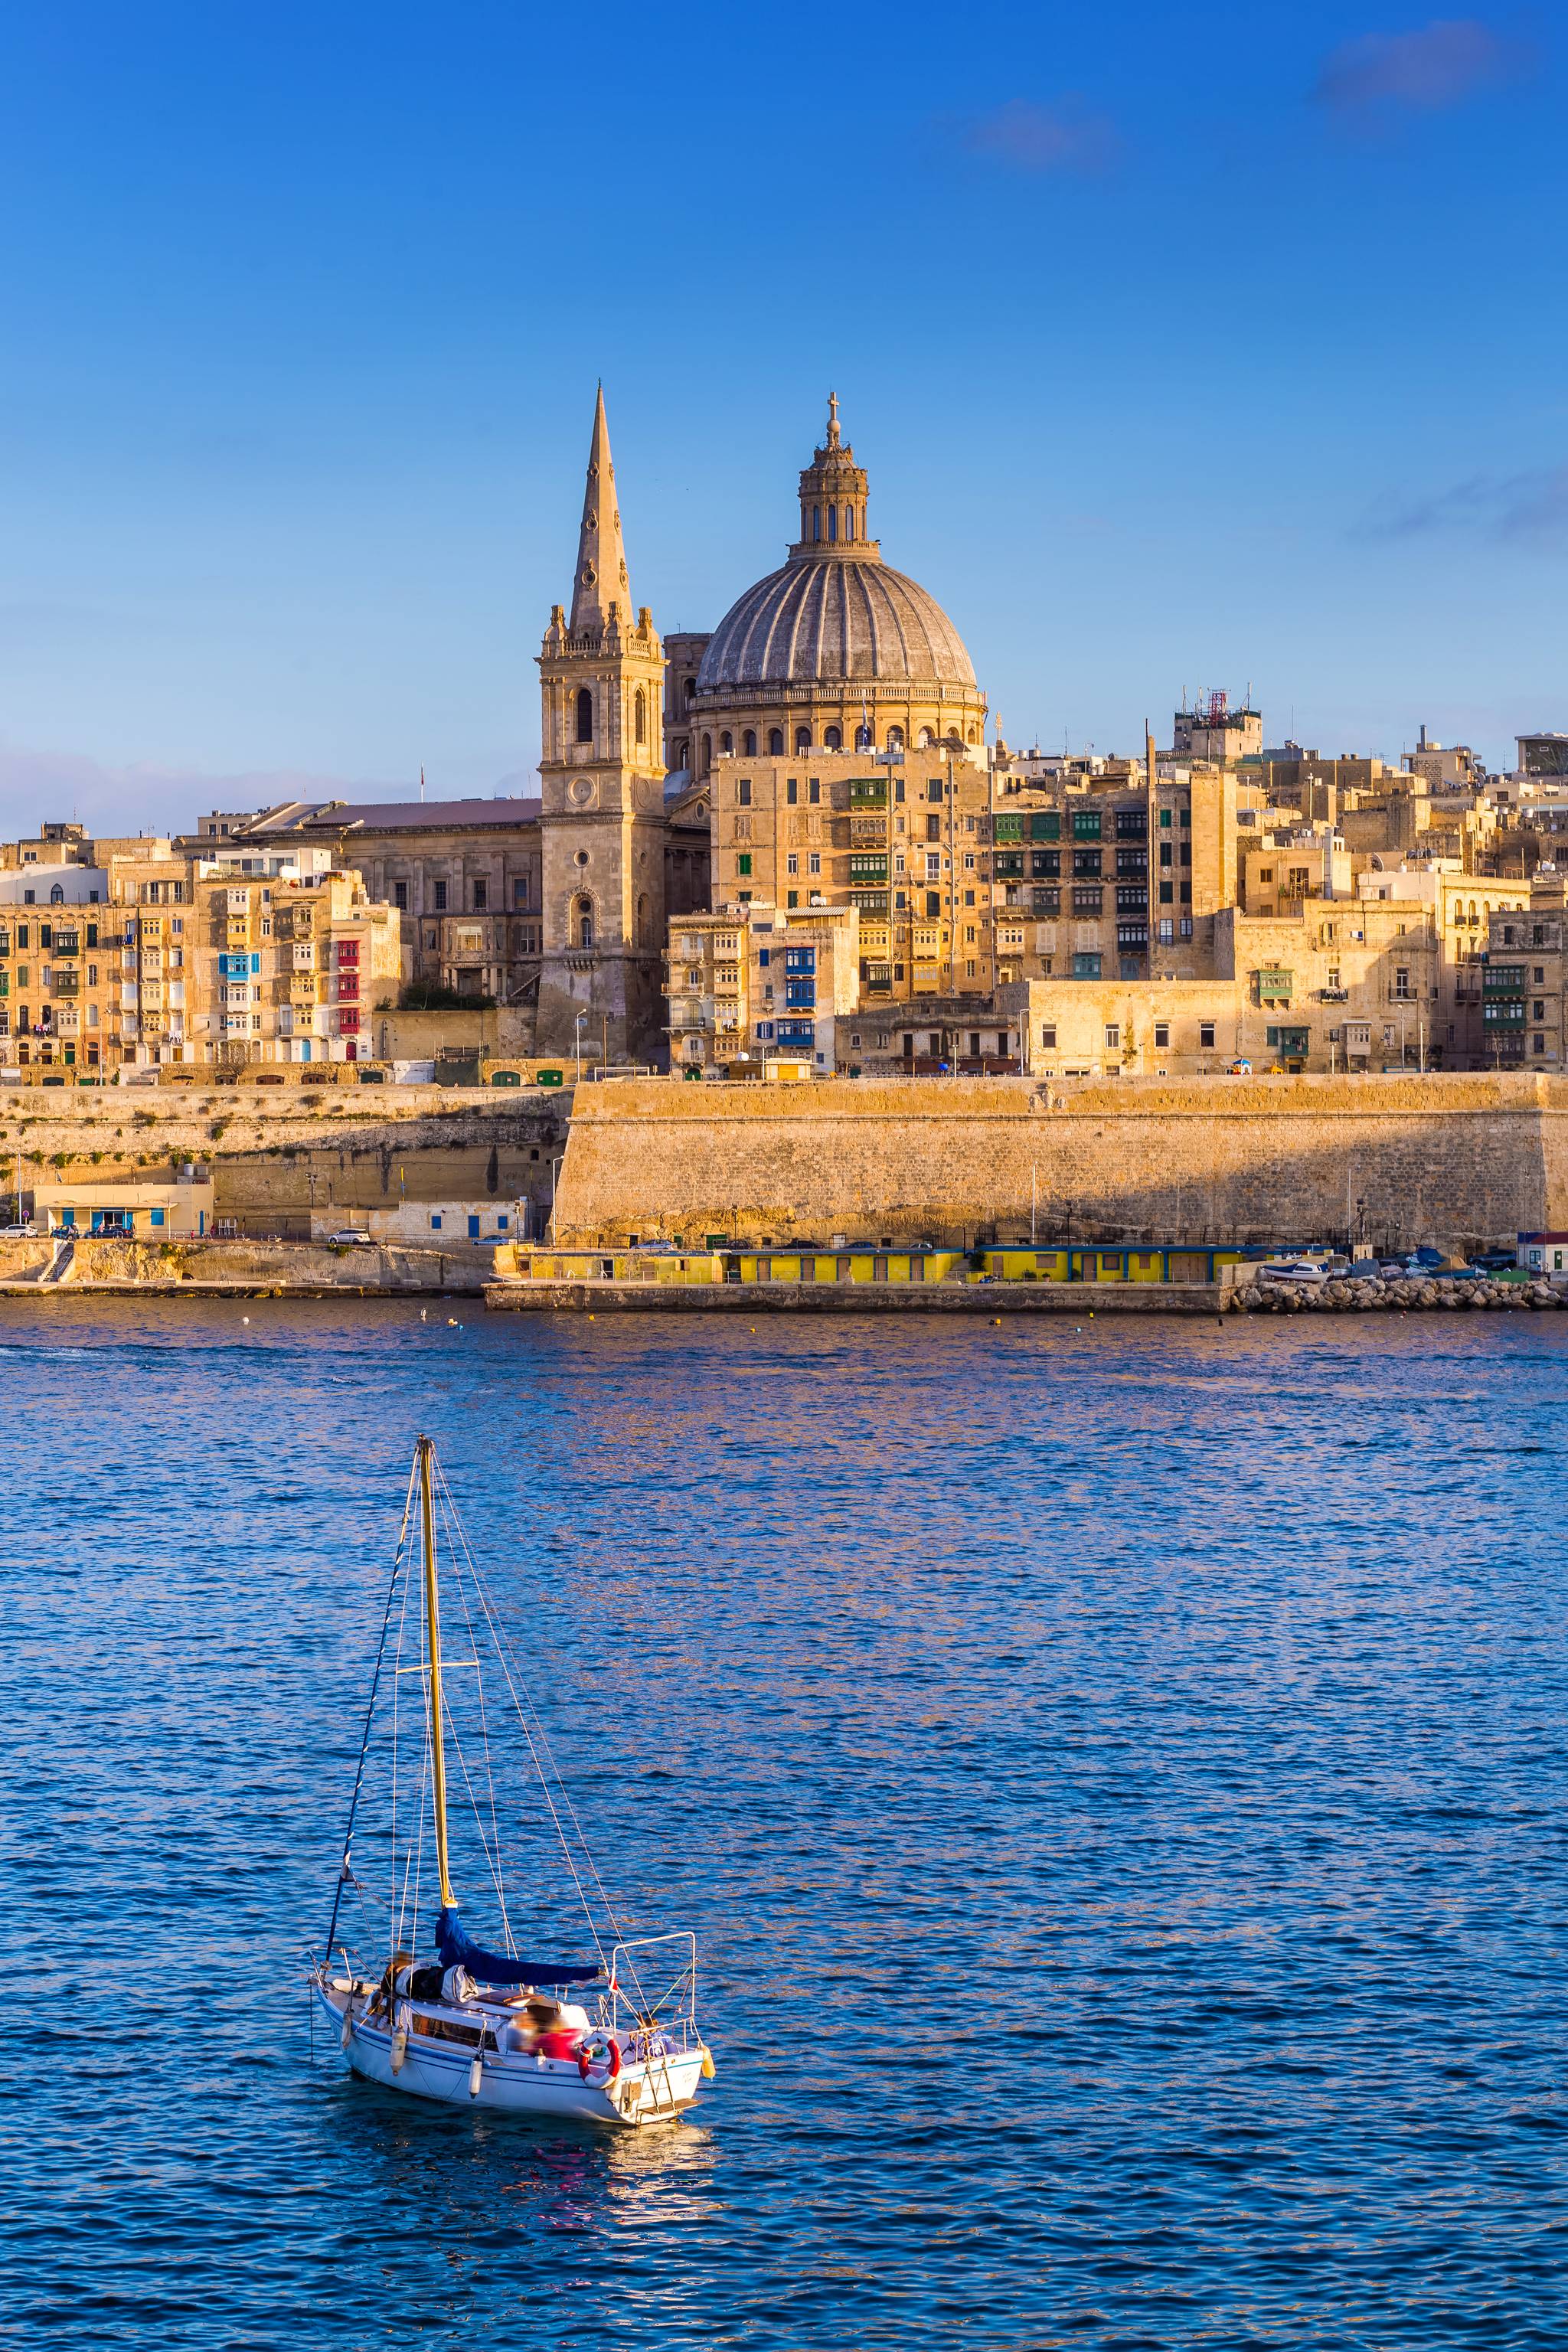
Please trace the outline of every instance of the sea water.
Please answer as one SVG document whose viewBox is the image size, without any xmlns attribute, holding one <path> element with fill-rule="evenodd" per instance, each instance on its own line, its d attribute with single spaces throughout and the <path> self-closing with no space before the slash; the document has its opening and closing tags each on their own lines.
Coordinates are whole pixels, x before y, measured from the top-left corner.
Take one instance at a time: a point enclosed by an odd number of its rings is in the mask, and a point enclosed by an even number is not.
<svg viewBox="0 0 1568 2352">
<path fill-rule="evenodd" d="M 6 2027 L 0 2276 L 8 2340 L 71 2347 L 860 2346 L 1562 2347 L 1564 2297 L 1564 1452 L 1568 1318 L 1482 1317 L 1251 1324 L 1110 1318 L 495 1318 L 400 1303 L 107 1304 L 65 1299 L 2 1307 Z M 324 1934 L 413 1438 L 430 1430 L 614 1901 L 630 1921 L 695 1928 L 716 2079 L 679 2126 L 603 2135 L 425 2105 L 358 2083 L 310 2014 L 302 1979 Z M 524 1847 L 513 1932 L 577 1952 L 587 1932 L 544 1843 Z M 467 1886 L 466 1923 L 492 1931 L 482 1885 Z"/>
</svg>

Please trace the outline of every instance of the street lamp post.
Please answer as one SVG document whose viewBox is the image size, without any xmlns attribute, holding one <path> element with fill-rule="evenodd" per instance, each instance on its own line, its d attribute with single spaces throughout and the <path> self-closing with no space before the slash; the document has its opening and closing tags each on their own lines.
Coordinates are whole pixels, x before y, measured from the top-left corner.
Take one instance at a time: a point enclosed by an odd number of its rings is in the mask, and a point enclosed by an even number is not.
<svg viewBox="0 0 1568 2352">
<path fill-rule="evenodd" d="M 584 1022 L 588 1016 L 588 1012 L 585 1008 L 576 1015 L 574 1034 L 574 1053 L 576 1066 L 576 1082 L 581 1083 L 582 1072 L 581 1030 Z"/>
</svg>

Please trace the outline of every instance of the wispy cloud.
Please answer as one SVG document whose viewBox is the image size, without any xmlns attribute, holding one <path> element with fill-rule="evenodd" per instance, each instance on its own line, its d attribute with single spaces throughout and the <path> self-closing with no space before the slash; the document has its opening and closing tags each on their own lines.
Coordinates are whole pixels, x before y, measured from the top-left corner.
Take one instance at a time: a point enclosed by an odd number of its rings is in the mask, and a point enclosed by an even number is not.
<svg viewBox="0 0 1568 2352">
<path fill-rule="evenodd" d="M 1121 142 L 1110 119 L 1088 107 L 1079 95 L 1070 93 L 1047 104 L 1016 98 L 983 114 L 942 120 L 933 128 L 942 147 L 1005 169 L 1032 175 L 1095 173 L 1111 167 L 1120 157 Z"/>
<path fill-rule="evenodd" d="M 1313 93 L 1315 100 L 1330 112 L 1344 120 L 1363 120 L 1393 112 L 1433 112 L 1450 109 L 1519 75 L 1529 60 L 1525 46 L 1476 18 L 1437 19 L 1406 33 L 1364 35 L 1341 44 L 1324 58 Z"/>
<path fill-rule="evenodd" d="M 1392 494 L 1378 502 L 1367 516 L 1363 535 L 1387 541 L 1412 540 L 1444 535 L 1483 539 L 1568 556 L 1568 464 L 1558 467 L 1531 469 L 1507 476 L 1479 473 L 1435 491 L 1408 497 Z"/>
</svg>

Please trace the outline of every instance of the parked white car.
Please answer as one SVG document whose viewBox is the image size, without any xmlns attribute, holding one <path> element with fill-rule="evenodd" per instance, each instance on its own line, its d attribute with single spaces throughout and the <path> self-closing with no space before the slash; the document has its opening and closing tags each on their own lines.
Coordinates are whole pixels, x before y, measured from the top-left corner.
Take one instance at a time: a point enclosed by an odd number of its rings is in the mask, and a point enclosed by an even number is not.
<svg viewBox="0 0 1568 2352">
<path fill-rule="evenodd" d="M 329 1234 L 326 1238 L 329 1245 L 373 1246 L 372 1237 L 368 1233 L 357 1228 L 342 1228 Z"/>
</svg>

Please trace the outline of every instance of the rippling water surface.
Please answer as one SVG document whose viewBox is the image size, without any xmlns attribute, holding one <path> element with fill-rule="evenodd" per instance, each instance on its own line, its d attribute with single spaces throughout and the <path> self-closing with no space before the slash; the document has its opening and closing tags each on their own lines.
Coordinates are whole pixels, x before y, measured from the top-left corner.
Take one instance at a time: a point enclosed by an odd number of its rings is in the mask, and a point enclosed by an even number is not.
<svg viewBox="0 0 1568 2352">
<path fill-rule="evenodd" d="M 1230 1325 L 1125 1322 L 491 1318 L 385 1305 L 100 1306 L 2 1307 L 7 2144 L 0 2259 L 16 2339 L 66 2346 L 894 2347 L 942 2333 L 966 2346 L 1563 2346 L 1565 2342 L 1563 1461 L 1568 1342 L 1557 1318 Z M 718 2080 L 686 2126 L 612 2138 L 423 2107 L 357 2084 L 310 2020 L 300 1978 L 325 1919 L 412 1437 L 432 1429 L 475 1544 L 532 1661 L 538 1699 L 606 1878 L 637 1918 L 698 1929 Z M 570 1932 L 541 1848 L 540 1933 Z"/>
</svg>

